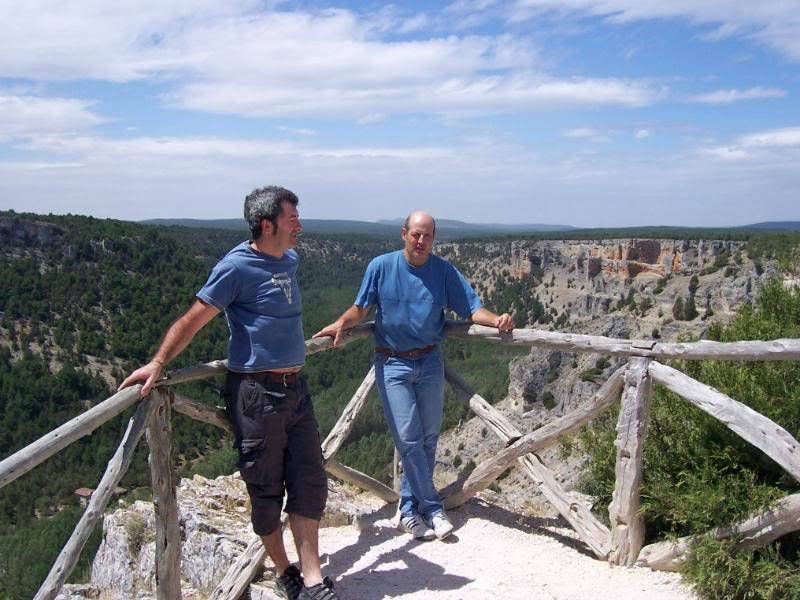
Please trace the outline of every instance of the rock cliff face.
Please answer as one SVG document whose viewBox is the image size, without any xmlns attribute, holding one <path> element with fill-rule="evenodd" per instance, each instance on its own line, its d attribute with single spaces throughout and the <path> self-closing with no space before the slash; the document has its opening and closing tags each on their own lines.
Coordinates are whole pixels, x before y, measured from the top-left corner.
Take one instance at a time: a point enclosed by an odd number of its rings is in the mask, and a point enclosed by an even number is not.
<svg viewBox="0 0 800 600">
<path fill-rule="evenodd" d="M 690 274 L 698 272 L 714 262 L 721 252 L 732 254 L 741 249 L 743 242 L 711 240 L 679 240 L 621 239 L 620 240 L 511 242 L 511 270 L 517 278 L 529 273 L 543 272 L 554 266 L 565 266 L 579 278 L 591 280 L 601 273 L 609 277 L 631 279 L 643 274 L 662 276 L 673 274 Z"/>
<path fill-rule="evenodd" d="M 208 597 L 238 556 L 254 538 L 249 520 L 250 508 L 245 486 L 238 474 L 209 480 L 199 476 L 181 481 L 178 494 L 182 548 L 182 584 L 183 598 L 204 599 Z M 93 562 L 91 583 L 66 586 L 59 600 L 75 600 L 88 597 L 104 600 L 127 600 L 153 598 L 155 563 L 154 520 L 152 503 L 138 501 L 129 506 L 122 507 L 105 516 L 103 524 L 103 540 Z M 358 494 L 334 482 L 330 482 L 328 503 L 321 527 L 335 527 L 353 523 L 361 514 L 373 512 L 383 505 L 382 501 Z M 272 573 L 267 571 L 251 585 L 250 598 L 254 600 L 270 600 L 275 598 Z"/>
<path fill-rule="evenodd" d="M 22 244 L 31 244 L 44 245 L 52 243 L 64 235 L 64 230 L 54 224 L 30 220 L 17 217 L 0 217 L 0 244 L 7 246 Z"/>
<path fill-rule="evenodd" d="M 491 306 L 492 297 L 503 297 L 503 290 L 513 289 L 512 313 L 520 326 L 623 338 L 668 340 L 702 338 L 711 321 L 729 322 L 740 305 L 754 295 L 763 280 L 777 273 L 773 263 L 758 264 L 749 258 L 743 242 L 708 240 L 688 241 L 627 239 L 590 241 L 519 241 L 484 245 L 480 250 L 470 243 L 444 245 L 442 255 L 455 261 Z M 528 355 L 511 362 L 508 396 L 499 405 L 523 432 L 529 432 L 583 404 L 624 360 L 587 354 L 569 354 L 532 348 Z M 439 467 L 441 482 L 450 482 L 465 465 L 478 464 L 500 449 L 482 423 L 475 418 L 442 436 L 440 444 Z M 515 468 L 494 486 L 503 501 L 519 509 L 540 514 L 553 514 L 528 477 Z M 556 446 L 539 455 L 569 490 L 577 484 L 584 457 L 563 452 Z M 694 303 L 697 313 L 691 318 L 676 316 L 675 305 L 677 300 Z M 544 307 L 535 321 L 523 300 L 526 295 L 534 296 Z"/>
</svg>

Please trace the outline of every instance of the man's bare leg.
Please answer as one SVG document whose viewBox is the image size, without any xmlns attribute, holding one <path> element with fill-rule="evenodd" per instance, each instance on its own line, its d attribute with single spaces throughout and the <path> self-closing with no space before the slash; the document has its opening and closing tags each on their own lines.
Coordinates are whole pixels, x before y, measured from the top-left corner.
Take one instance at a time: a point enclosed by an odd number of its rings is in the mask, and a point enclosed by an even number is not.
<svg viewBox="0 0 800 600">
<path fill-rule="evenodd" d="M 322 582 L 318 545 L 319 521 L 290 512 L 289 519 L 291 528 L 300 561 L 302 574 L 307 588 Z"/>
<path fill-rule="evenodd" d="M 290 563 L 288 559 L 283 541 L 282 526 L 280 526 L 274 531 L 267 535 L 261 536 L 262 542 L 270 558 L 275 566 L 276 572 L 278 576 L 282 575 L 287 568 L 289 567 Z"/>
</svg>

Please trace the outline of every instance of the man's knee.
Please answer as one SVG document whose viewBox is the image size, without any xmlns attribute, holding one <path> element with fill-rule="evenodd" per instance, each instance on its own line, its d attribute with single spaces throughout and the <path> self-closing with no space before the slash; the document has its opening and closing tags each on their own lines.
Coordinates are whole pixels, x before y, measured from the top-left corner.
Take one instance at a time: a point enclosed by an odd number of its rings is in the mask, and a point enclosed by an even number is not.
<svg viewBox="0 0 800 600">
<path fill-rule="evenodd" d="M 327 477 L 323 468 L 316 468 L 313 464 L 306 469 L 301 469 L 296 472 L 291 481 L 287 481 L 287 490 L 288 496 L 285 511 L 290 514 L 296 514 L 319 521 L 323 515 L 327 500 L 328 492 Z"/>
<path fill-rule="evenodd" d="M 281 514 L 281 510 L 283 503 L 283 495 L 270 494 L 262 488 L 248 483 L 247 487 L 251 502 L 251 520 L 254 532 L 260 536 L 269 535 L 280 527 Z"/>
</svg>

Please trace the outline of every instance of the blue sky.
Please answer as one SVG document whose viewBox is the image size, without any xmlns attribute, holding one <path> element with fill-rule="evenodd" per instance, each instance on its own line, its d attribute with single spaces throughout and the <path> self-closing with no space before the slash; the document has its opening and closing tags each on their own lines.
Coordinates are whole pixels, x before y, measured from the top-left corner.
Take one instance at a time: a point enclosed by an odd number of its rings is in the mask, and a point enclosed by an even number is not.
<svg viewBox="0 0 800 600">
<path fill-rule="evenodd" d="M 766 220 L 800 220 L 800 0 L 670 0 L 457 0 L 453 2 L 347 3 L 185 0 L 58 1 L 0 2 L 0 208 L 132 219 L 174 217 L 227 218 L 240 216 L 243 196 L 256 186 L 279 183 L 299 193 L 303 217 L 372 220 L 397 217 L 421 207 L 440 217 L 476 222 L 559 223 L 585 227 L 648 225 L 726 226 Z"/>
</svg>

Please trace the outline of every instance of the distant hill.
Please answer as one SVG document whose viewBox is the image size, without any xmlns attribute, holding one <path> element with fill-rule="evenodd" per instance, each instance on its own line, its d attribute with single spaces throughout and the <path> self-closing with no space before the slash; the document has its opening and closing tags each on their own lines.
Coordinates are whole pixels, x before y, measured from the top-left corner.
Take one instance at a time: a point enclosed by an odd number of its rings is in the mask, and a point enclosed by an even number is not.
<svg viewBox="0 0 800 600">
<path fill-rule="evenodd" d="M 767 221 L 738 227 L 738 229 L 762 230 L 781 231 L 800 231 L 800 221 Z"/>
<path fill-rule="evenodd" d="M 458 237 L 482 237 L 495 234 L 556 232 L 575 230 L 572 226 L 539 224 L 475 224 L 446 219 L 437 219 L 437 238 L 442 239 L 450 239 Z M 307 219 L 303 218 L 302 223 L 304 228 L 308 233 L 331 234 L 355 233 L 378 236 L 397 236 L 403 223 L 403 218 L 373 222 L 350 220 Z M 141 223 L 168 226 L 183 226 L 193 228 L 232 229 L 247 232 L 243 219 L 151 219 Z"/>
</svg>

